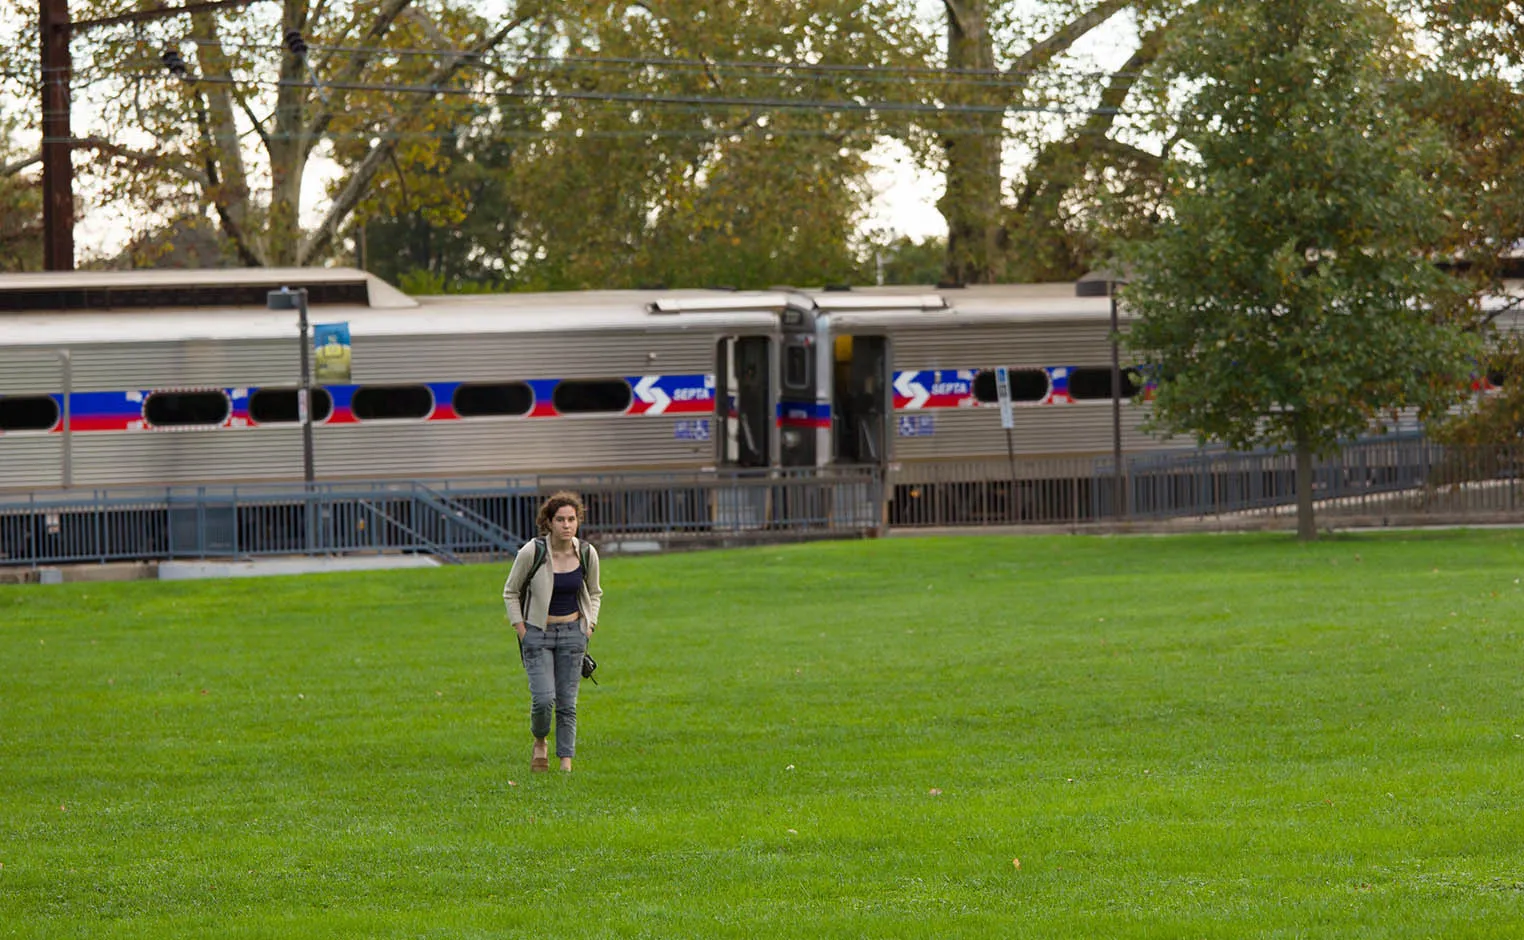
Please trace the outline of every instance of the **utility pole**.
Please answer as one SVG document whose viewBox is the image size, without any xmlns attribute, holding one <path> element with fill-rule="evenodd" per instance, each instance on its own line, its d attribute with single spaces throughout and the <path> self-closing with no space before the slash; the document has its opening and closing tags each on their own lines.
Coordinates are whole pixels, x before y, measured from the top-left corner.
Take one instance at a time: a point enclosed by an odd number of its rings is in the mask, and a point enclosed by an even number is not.
<svg viewBox="0 0 1524 940">
<path fill-rule="evenodd" d="M 74 224 L 72 154 L 72 133 L 70 125 L 70 84 L 72 68 L 70 45 L 72 30 L 67 0 L 41 0 L 40 15 L 42 167 L 43 172 L 44 268 L 50 271 L 68 271 L 74 268 L 73 228 Z"/>
<path fill-rule="evenodd" d="M 71 128 L 71 92 L 72 59 L 70 46 L 73 34 L 97 27 L 149 21 L 212 10 L 247 6 L 260 0 L 208 0 L 175 7 L 135 11 L 97 19 L 71 22 L 67 0 L 40 0 L 39 36 L 41 65 L 41 104 L 44 243 L 44 268 L 50 271 L 69 271 L 74 269 L 74 218 L 72 152 L 75 143 Z"/>
</svg>

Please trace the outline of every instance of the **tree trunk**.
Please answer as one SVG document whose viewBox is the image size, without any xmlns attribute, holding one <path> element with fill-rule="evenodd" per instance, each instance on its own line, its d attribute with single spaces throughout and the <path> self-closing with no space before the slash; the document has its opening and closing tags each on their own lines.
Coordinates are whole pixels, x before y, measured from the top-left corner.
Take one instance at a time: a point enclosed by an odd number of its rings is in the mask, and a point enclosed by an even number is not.
<svg viewBox="0 0 1524 940">
<path fill-rule="evenodd" d="M 301 189 L 309 148 L 304 109 L 312 91 L 304 86 L 309 79 L 303 60 L 283 48 L 279 73 L 281 84 L 277 90 L 273 132 L 267 144 L 271 175 L 271 190 L 266 257 L 270 266 L 291 266 L 297 264 L 302 232 L 300 223 Z M 286 0 L 281 33 L 305 28 L 305 4 L 300 0 Z"/>
<path fill-rule="evenodd" d="M 239 93 L 230 84 L 208 84 L 194 93 L 204 96 L 206 115 L 201 124 L 207 180 L 205 194 L 216 210 L 224 235 L 235 248 L 242 263 L 249 266 L 262 265 L 261 247 L 249 227 L 249 191 L 246 172 L 239 145 L 237 124 L 234 109 L 234 96 Z M 203 76 L 225 80 L 231 78 L 232 72 L 220 39 L 214 15 L 208 11 L 192 15 L 192 36 L 197 42 L 196 54 Z"/>
<path fill-rule="evenodd" d="M 1002 245 L 1002 160 L 1004 133 L 1004 111 L 992 111 L 953 115 L 954 125 L 942 135 L 947 162 L 945 192 L 938 205 L 949 227 L 945 277 L 955 283 L 987 283 L 1005 276 L 1003 257 L 1007 250 L 1023 251 L 1023 246 Z M 946 100 L 953 104 L 1015 107 L 1023 104 L 1031 73 L 1050 64 L 1084 36 L 1129 6 L 1130 0 L 1101 0 L 1028 50 L 1006 68 L 1003 84 L 993 88 L 994 42 L 989 26 L 991 0 L 943 0 L 947 15 L 947 62 L 950 82 Z M 989 70 L 984 73 L 960 74 L 959 70 Z"/>
<path fill-rule="evenodd" d="M 1304 541 L 1313 541 L 1318 538 L 1313 504 L 1313 456 L 1310 443 L 1305 434 L 1298 432 L 1295 450 L 1298 539 Z"/>
<path fill-rule="evenodd" d="M 945 277 L 955 283 L 988 283 L 998 278 L 996 253 L 1001 201 L 1002 114 L 993 112 L 954 115 L 954 125 L 942 137 L 947 163 L 944 193 L 937 206 L 948 223 L 948 246 Z M 988 0 L 947 0 L 947 64 L 952 78 L 948 100 L 963 105 L 996 105 L 996 97 L 985 85 L 989 76 L 959 75 L 957 70 L 994 68 L 994 40 L 988 28 Z"/>
</svg>

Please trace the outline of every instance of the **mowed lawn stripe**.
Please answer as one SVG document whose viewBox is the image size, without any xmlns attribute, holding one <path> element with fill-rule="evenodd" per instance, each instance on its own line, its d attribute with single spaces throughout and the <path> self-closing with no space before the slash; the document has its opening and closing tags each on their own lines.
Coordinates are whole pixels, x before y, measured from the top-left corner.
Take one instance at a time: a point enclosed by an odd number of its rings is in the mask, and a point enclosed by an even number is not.
<svg viewBox="0 0 1524 940">
<path fill-rule="evenodd" d="M 529 776 L 525 683 L 500 606 L 504 566 L 189 583 L 78 584 L 0 589 L 0 936 L 639 936 L 1498 936 L 1514 936 L 1524 914 L 1524 718 L 1520 718 L 1524 543 L 1514 532 L 1436 532 L 1344 537 L 1304 546 L 1278 536 L 1143 538 L 925 538 L 607 559 L 598 687 L 584 686 L 577 772 Z"/>
</svg>

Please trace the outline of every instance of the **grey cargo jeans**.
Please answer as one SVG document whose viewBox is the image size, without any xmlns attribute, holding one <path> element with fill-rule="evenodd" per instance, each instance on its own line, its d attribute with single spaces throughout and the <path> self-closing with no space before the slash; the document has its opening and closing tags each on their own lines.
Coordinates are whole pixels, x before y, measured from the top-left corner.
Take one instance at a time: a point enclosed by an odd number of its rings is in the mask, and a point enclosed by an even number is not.
<svg viewBox="0 0 1524 940">
<path fill-rule="evenodd" d="M 531 731 L 536 739 L 549 736 L 554 710 L 556 757 L 575 757 L 576 707 L 581 675 L 581 661 L 588 644 L 584 629 L 584 618 L 576 621 L 548 624 L 544 630 L 529 625 L 522 641 L 522 655 L 531 694 Z"/>
</svg>

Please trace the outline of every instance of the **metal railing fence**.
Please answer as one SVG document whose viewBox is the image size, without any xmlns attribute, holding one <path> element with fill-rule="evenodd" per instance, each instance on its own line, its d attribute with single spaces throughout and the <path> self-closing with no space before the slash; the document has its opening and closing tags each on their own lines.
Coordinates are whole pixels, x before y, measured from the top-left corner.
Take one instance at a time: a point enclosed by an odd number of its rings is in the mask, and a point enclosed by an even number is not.
<svg viewBox="0 0 1524 940">
<path fill-rule="evenodd" d="M 0 565 L 47 565 L 92 562 L 403 552 L 427 553 L 448 561 L 508 556 L 535 533 L 534 513 L 543 497 L 561 488 L 579 492 L 589 511 L 584 530 L 594 541 L 721 544 L 813 537 L 863 537 L 888 527 L 1173 525 L 1184 519 L 1222 528 L 1289 527 L 1294 521 L 1296 490 L 1294 458 L 1287 454 L 1190 451 L 1127 458 L 1120 482 L 1109 458 L 936 461 L 891 467 L 845 466 L 825 469 L 563 475 L 522 478 L 354 482 L 312 484 L 66 490 L 0 498 Z M 1411 435 L 1355 442 L 1315 466 L 1313 494 L 1319 521 L 1333 524 L 1524 523 L 1524 446 L 1447 447 Z"/>
<path fill-rule="evenodd" d="M 480 513 L 467 502 L 457 502 L 415 481 L 356 483 L 103 489 L 34 493 L 23 499 L 0 499 L 0 564 L 57 564 L 127 560 L 241 558 L 282 555 L 339 554 L 422 551 L 456 562 L 465 554 L 502 555 L 516 550 L 523 541 L 516 533 Z"/>
<path fill-rule="evenodd" d="M 888 517 L 890 527 L 1146 524 L 1193 518 L 1229 528 L 1247 525 L 1274 526 L 1294 516 L 1296 499 L 1295 455 L 1272 451 L 1240 452 L 1200 450 L 1139 455 L 1126 458 L 1120 485 L 1110 457 L 936 462 L 903 466 L 890 475 Z M 1376 524 L 1489 523 L 1524 522 L 1524 445 L 1448 447 L 1412 434 L 1356 441 L 1332 456 L 1314 462 L 1313 497 L 1319 519 L 1335 524 L 1364 519 Z"/>
<path fill-rule="evenodd" d="M 0 565 L 49 565 L 94 562 L 407 552 L 432 554 L 447 561 L 508 556 L 535 533 L 534 516 L 543 497 L 559 489 L 576 490 L 588 507 L 585 531 L 592 539 L 739 540 L 821 535 L 860 536 L 881 526 L 882 484 L 877 467 L 844 467 L 821 471 L 595 475 L 499 479 L 350 482 L 311 484 L 61 490 L 0 499 Z"/>
</svg>

